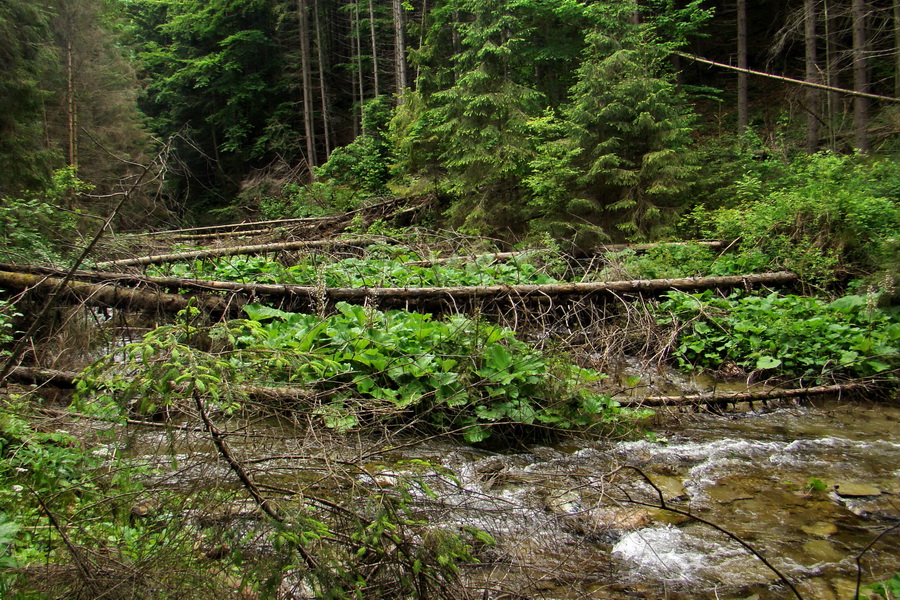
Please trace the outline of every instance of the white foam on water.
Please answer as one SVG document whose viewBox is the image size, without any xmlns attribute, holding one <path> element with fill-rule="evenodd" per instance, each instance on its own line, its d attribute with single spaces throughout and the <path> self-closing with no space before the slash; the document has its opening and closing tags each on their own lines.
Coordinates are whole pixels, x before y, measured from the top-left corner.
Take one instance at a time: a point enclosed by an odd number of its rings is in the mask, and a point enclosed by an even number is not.
<svg viewBox="0 0 900 600">
<path fill-rule="evenodd" d="M 670 526 L 638 530 L 624 535 L 613 548 L 613 553 L 637 564 L 640 571 L 651 573 L 663 579 L 674 581 L 689 581 L 697 571 L 704 566 L 705 555 L 690 549 L 685 543 L 683 530 Z"/>
</svg>

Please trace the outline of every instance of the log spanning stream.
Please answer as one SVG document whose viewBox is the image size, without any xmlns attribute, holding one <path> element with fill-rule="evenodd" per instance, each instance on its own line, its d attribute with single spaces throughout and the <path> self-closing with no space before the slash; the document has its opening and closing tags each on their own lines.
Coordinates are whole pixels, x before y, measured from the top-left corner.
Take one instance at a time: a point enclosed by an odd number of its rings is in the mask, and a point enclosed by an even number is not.
<svg viewBox="0 0 900 600">
<path fill-rule="evenodd" d="M 361 487 L 391 489 L 401 479 L 418 477 L 428 485 L 409 487 L 418 511 L 436 528 L 478 527 L 498 542 L 479 551 L 481 563 L 464 571 L 469 584 L 516 594 L 493 593 L 489 598 L 606 599 L 777 599 L 798 597 L 771 569 L 727 536 L 692 518 L 650 507 L 662 492 L 667 504 L 718 525 L 754 547 L 809 600 L 850 600 L 855 594 L 858 556 L 863 585 L 890 578 L 898 569 L 900 528 L 890 530 L 900 519 L 900 406 L 819 399 L 815 405 L 783 405 L 777 408 L 720 415 L 691 413 L 667 417 L 653 438 L 614 441 L 580 440 L 549 446 L 529 446 L 505 452 L 490 452 L 447 440 L 433 440 L 382 449 L 364 459 L 364 469 L 354 476 Z M 298 428 L 295 434 L 279 425 L 273 430 L 260 429 L 266 454 L 275 457 L 255 469 L 255 477 L 277 486 L 297 464 L 297 455 L 314 458 L 317 451 L 328 455 L 328 461 L 359 461 L 360 451 L 339 443 L 329 443 Z M 195 488 L 201 476 L 190 464 L 214 452 L 202 433 L 139 430 L 122 450 L 165 463 L 161 447 L 178 455 L 180 468 L 167 477 L 168 484 Z M 233 449 L 248 458 L 260 451 L 260 441 L 232 438 Z M 230 476 L 219 462 L 220 477 Z"/>
</svg>

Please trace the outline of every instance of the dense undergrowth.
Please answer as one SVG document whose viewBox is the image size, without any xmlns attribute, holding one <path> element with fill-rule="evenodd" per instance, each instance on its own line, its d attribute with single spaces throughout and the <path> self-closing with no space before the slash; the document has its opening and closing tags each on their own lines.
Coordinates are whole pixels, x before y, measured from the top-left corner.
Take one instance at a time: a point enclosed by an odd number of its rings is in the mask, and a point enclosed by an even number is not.
<svg viewBox="0 0 900 600">
<path fill-rule="evenodd" d="M 378 425 L 455 433 L 470 442 L 481 442 L 490 436 L 521 439 L 546 436 L 547 430 L 589 430 L 616 423 L 624 415 L 612 398 L 590 388 L 604 377 L 596 372 L 574 366 L 565 354 L 544 353 L 517 339 L 512 330 L 458 315 L 439 320 L 425 314 L 396 311 L 383 312 L 339 302 L 336 314 L 325 316 L 289 313 L 257 304 L 244 307 L 249 317 L 201 330 L 188 323 L 162 326 L 123 350 L 96 363 L 83 376 L 77 397 L 88 407 L 107 402 L 146 415 L 172 409 L 199 393 L 219 410 L 239 412 L 250 396 L 266 393 L 255 386 L 297 386 L 298 394 L 278 392 L 294 411 L 310 411 L 327 427 L 342 431 Z"/>
<path fill-rule="evenodd" d="M 828 382 L 843 378 L 879 377 L 892 379 L 900 365 L 900 312 L 899 308 L 882 309 L 877 306 L 877 296 L 849 295 L 833 300 L 775 293 L 763 294 L 733 293 L 726 298 L 708 291 L 698 294 L 671 292 L 659 306 L 660 323 L 678 327 L 677 343 L 671 352 L 678 366 L 684 369 L 719 369 L 727 365 L 736 365 L 746 372 L 754 372 L 763 377 L 775 376 L 797 379 L 806 384 Z"/>
<path fill-rule="evenodd" d="M 370 247 L 365 258 L 351 257 L 334 260 L 315 255 L 304 255 L 297 264 L 289 266 L 264 257 L 242 256 L 188 263 L 174 263 L 148 269 L 149 273 L 166 276 L 244 282 L 308 285 L 323 285 L 329 287 L 401 287 L 466 286 L 504 284 L 542 284 L 558 282 L 541 263 L 542 253 L 538 251 L 521 255 L 511 261 L 499 261 L 490 255 L 478 256 L 471 260 L 462 258 L 436 263 L 404 248 Z"/>
<path fill-rule="evenodd" d="M 48 598 L 125 598 L 148 600 L 186 598 L 273 598 L 295 589 L 317 598 L 406 597 L 451 598 L 460 564 L 472 561 L 473 547 L 494 543 L 491 537 L 475 529 L 456 532 L 432 530 L 412 508 L 411 489 L 417 482 L 398 478 L 390 490 L 356 485 L 365 469 L 319 470 L 318 483 L 327 480 L 348 492 L 343 505 L 332 502 L 317 504 L 301 482 L 287 498 L 284 477 L 278 511 L 269 519 L 261 511 L 247 510 L 243 489 L 216 483 L 216 471 L 204 461 L 195 461 L 180 472 L 177 457 L 163 467 L 151 459 L 126 453 L 118 427 L 109 426 L 93 436 L 74 423 L 44 422 L 26 402 L 0 409 L 0 545 L 0 595 L 7 600 L 34 600 Z M 180 473 L 188 473 L 199 482 L 186 491 L 166 482 Z M 77 433 L 59 430 L 61 424 Z"/>
</svg>

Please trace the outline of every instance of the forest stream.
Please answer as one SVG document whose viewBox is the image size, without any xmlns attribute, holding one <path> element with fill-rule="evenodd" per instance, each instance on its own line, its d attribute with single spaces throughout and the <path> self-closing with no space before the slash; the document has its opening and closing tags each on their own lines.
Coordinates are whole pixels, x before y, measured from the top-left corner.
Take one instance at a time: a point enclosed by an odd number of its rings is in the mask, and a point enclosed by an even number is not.
<svg viewBox="0 0 900 600">
<path fill-rule="evenodd" d="M 667 415 L 648 438 L 624 441 L 575 440 L 553 445 L 537 445 L 496 453 L 444 439 L 402 444 L 370 453 L 356 479 L 361 486 L 391 489 L 405 479 L 416 511 L 436 529 L 479 528 L 497 541 L 477 551 L 481 563 L 465 571 L 470 584 L 499 591 L 490 597 L 649 599 L 776 599 L 797 597 L 771 570 L 734 541 L 710 527 L 685 516 L 629 502 L 659 503 L 657 494 L 634 467 L 650 478 L 671 507 L 692 513 L 728 531 L 755 548 L 794 584 L 804 599 L 853 599 L 857 575 L 856 558 L 862 554 L 862 585 L 884 580 L 896 572 L 900 546 L 897 528 L 872 541 L 900 521 L 900 406 L 831 399 L 721 414 L 683 413 Z M 291 436 L 282 424 L 269 429 L 256 423 L 252 435 L 232 438 L 232 446 L 246 456 L 261 453 L 261 438 L 268 457 L 254 475 L 269 484 L 298 474 L 298 455 L 310 460 L 358 461 L 363 453 L 350 442 L 325 441 L 301 427 Z M 178 467 L 165 478 L 172 486 L 194 489 L 218 470 L 223 480 L 232 477 L 223 464 L 203 460 L 215 451 L 203 433 L 137 430 L 121 451 Z M 321 490 L 320 494 L 347 494 L 347 490 Z M 290 590 L 287 597 L 303 598 L 302 590 Z M 500 592 L 515 589 L 520 597 Z"/>
</svg>

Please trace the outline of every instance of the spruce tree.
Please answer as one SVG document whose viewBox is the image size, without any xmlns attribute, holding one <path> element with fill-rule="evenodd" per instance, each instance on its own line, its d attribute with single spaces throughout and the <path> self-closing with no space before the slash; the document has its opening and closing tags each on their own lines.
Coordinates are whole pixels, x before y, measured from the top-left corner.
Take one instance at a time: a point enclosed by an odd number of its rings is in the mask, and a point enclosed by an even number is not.
<svg viewBox="0 0 900 600">
<path fill-rule="evenodd" d="M 537 157 L 530 163 L 533 171 L 527 182 L 533 193 L 532 205 L 538 209 L 541 220 L 535 225 L 548 227 L 559 233 L 561 223 L 569 223 L 569 234 L 600 231 L 600 225 L 614 218 L 617 228 L 630 237 L 646 236 L 661 219 L 664 209 L 676 207 L 697 168 L 690 163 L 688 150 L 692 118 L 668 68 L 666 48 L 655 40 L 651 26 L 634 22 L 635 3 L 606 2 L 591 5 L 588 12 L 593 22 L 577 81 L 570 91 L 570 103 L 563 108 L 558 119 L 531 124 L 544 134 Z"/>
<path fill-rule="evenodd" d="M 533 150 L 527 127 L 529 120 L 540 113 L 545 102 L 545 96 L 534 88 L 531 79 L 534 67 L 522 58 L 533 29 L 522 13 L 523 2 L 506 2 L 502 0 L 458 0 L 454 5 L 458 19 L 454 26 L 458 35 L 460 50 L 453 58 L 454 82 L 449 88 L 434 93 L 430 100 L 434 109 L 429 118 L 432 125 L 428 135 L 438 140 L 438 159 L 446 173 L 445 189 L 459 200 L 453 206 L 451 215 L 457 224 L 463 224 L 473 231 L 482 232 L 502 224 L 515 229 L 521 217 L 514 212 L 522 197 L 520 181 L 526 174 Z"/>
</svg>

